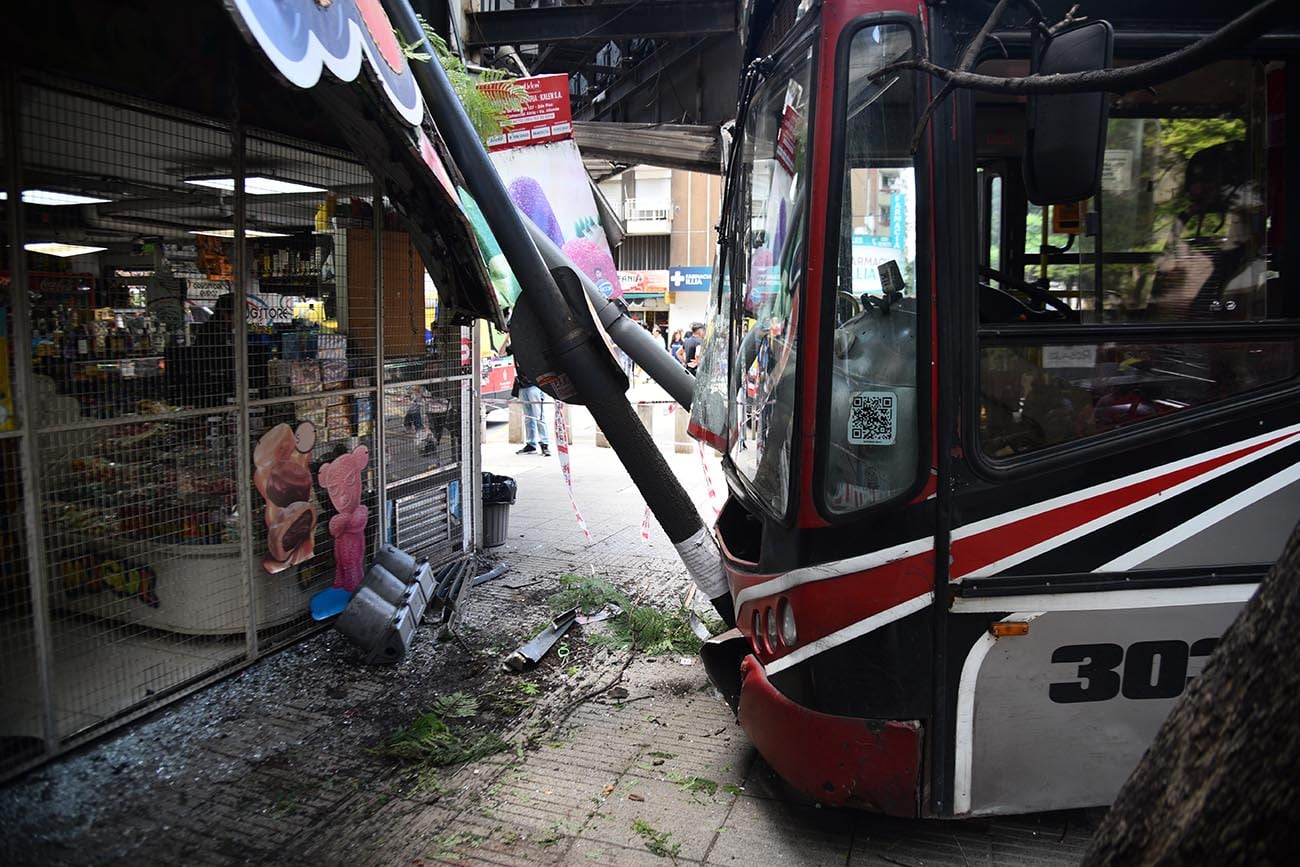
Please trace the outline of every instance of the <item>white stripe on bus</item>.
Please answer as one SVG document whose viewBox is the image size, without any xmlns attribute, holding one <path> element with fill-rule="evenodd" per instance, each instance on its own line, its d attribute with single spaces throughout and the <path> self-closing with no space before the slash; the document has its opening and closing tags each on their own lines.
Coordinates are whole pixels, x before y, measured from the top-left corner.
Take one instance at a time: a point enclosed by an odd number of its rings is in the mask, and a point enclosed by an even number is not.
<svg viewBox="0 0 1300 867">
<path fill-rule="evenodd" d="M 1219 503 L 1180 525 L 1096 568 L 1093 572 L 1125 571 L 1141 564 L 1185 540 L 1300 479 L 1300 464 L 1296 464 Z"/>
<path fill-rule="evenodd" d="M 987 654 L 995 645 L 998 639 L 986 632 L 974 643 L 963 665 L 958 687 L 955 722 L 955 761 L 953 783 L 953 811 L 955 815 L 962 815 L 970 811 L 973 753 L 974 719 L 974 696 L 980 670 Z M 1043 612 L 1014 613 L 1004 618 L 1003 622 L 1011 621 L 1028 622 L 1040 616 Z"/>
<path fill-rule="evenodd" d="M 926 537 L 855 557 L 792 570 L 774 579 L 743 589 L 736 595 L 735 604 L 737 611 L 747 601 L 779 593 L 800 585 L 844 576 L 889 564 L 933 549 L 933 537 Z"/>
<path fill-rule="evenodd" d="M 1082 489 L 1003 513 L 954 529 L 951 536 L 954 541 L 965 538 L 1093 497 L 1114 491 L 1229 454 L 1278 437 L 1287 438 L 1260 455 L 1291 445 L 1300 433 L 1299 423 L 1250 438 L 1110 481 Z"/>
<path fill-rule="evenodd" d="M 1250 453 L 1134 502 L 1116 509 L 1089 521 L 967 573 L 958 577 L 985 577 L 994 575 L 1139 512 L 1166 499 L 1188 491 L 1295 443 L 1300 437 L 1290 436 L 1266 447 Z M 1090 493 L 1092 488 L 1063 498 L 1056 498 L 1050 502 L 1064 500 L 1073 503 L 1099 495 Z M 1022 518 L 1016 518 L 1018 511 L 997 516 L 995 526 L 1004 526 Z M 1110 493 L 1135 483 L 1121 480 L 1106 487 Z M 954 540 L 971 536 L 966 527 L 952 533 Z M 1207 455 L 1197 461 L 1214 459 Z M 972 527 L 988 522 L 982 521 Z"/>
<path fill-rule="evenodd" d="M 807 644 L 764 666 L 765 672 L 770 676 L 802 662 L 816 655 L 883 627 L 906 616 L 929 606 L 933 600 L 933 592 L 928 592 L 919 596 L 880 612 Z"/>
<path fill-rule="evenodd" d="M 955 614 L 1004 612 L 1013 610 L 1058 611 L 1090 611 L 1169 607 L 1245 602 L 1253 595 L 1258 586 L 1258 582 L 1248 583 L 1184 587 L 1031 594 L 997 597 L 958 597 L 953 600 L 950 611 Z"/>
</svg>

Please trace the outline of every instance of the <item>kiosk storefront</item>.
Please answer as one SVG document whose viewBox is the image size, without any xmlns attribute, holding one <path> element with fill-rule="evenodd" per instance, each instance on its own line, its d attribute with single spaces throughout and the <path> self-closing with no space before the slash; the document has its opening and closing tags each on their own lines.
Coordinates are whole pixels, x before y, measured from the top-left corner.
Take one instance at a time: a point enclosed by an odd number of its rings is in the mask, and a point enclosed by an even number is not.
<svg viewBox="0 0 1300 867">
<path fill-rule="evenodd" d="M 80 10 L 58 34 L 59 52 L 36 43 L 10 55 L 0 112 L 0 686 L 0 776 L 14 774 L 291 642 L 313 628 L 307 602 L 316 591 L 351 579 L 382 540 L 438 562 L 474 546 L 477 508 L 476 336 L 440 309 L 438 295 L 385 190 L 325 125 L 314 122 L 306 98 L 278 88 L 243 47 L 217 4 L 188 11 L 183 32 L 208 34 L 191 45 L 167 28 L 167 4 L 139 2 L 126 11 L 158 13 L 153 27 L 104 45 L 95 33 L 95 10 Z"/>
</svg>

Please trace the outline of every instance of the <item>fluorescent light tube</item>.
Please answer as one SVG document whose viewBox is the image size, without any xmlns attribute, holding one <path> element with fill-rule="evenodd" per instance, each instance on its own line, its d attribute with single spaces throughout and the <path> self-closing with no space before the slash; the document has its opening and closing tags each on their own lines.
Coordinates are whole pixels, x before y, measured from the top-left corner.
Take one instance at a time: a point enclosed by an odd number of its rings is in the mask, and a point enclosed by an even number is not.
<svg viewBox="0 0 1300 867">
<path fill-rule="evenodd" d="M 108 250 L 107 247 L 78 245 L 54 242 L 25 243 L 24 249 L 31 252 L 60 257 L 70 257 Z"/>
<path fill-rule="evenodd" d="M 217 229 L 191 230 L 190 234 L 209 236 L 230 239 L 235 238 L 234 229 L 230 228 L 221 228 Z M 248 228 L 244 230 L 245 237 L 252 238 L 290 237 L 290 234 Z"/>
<path fill-rule="evenodd" d="M 325 193 L 326 189 L 264 176 L 246 176 L 244 190 L 249 195 L 268 195 L 298 193 Z M 234 179 L 230 177 L 184 178 L 185 183 L 216 189 L 228 192 L 234 192 Z"/>
<path fill-rule="evenodd" d="M 37 189 L 30 189 L 22 191 L 22 199 L 24 203 L 33 205 L 56 206 L 104 203 L 113 201 L 109 199 Z M 7 200 L 7 193 L 0 190 L 0 201 Z"/>
</svg>

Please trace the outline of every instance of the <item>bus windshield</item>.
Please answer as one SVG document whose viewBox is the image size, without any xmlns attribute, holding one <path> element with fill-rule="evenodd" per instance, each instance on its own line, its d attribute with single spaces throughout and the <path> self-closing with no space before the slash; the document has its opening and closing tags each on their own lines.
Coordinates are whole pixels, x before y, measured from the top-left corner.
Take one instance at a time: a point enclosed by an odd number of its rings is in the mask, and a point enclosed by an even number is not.
<svg viewBox="0 0 1300 867">
<path fill-rule="evenodd" d="M 916 174 L 909 140 L 915 124 L 913 76 L 908 71 L 873 83 L 869 77 L 882 67 L 912 55 L 912 30 L 899 22 L 864 26 L 851 34 L 846 69 L 839 71 L 847 85 L 843 104 L 835 107 L 842 117 L 844 162 L 839 184 L 838 254 L 833 267 L 828 267 L 827 311 L 833 322 L 830 362 L 831 389 L 828 421 L 820 426 L 824 481 L 822 493 L 823 510 L 830 514 L 845 514 L 882 503 L 905 493 L 917 479 L 921 434 L 918 422 L 917 377 L 918 302 L 916 288 Z"/>
<path fill-rule="evenodd" d="M 787 507 L 791 440 L 795 417 L 794 394 L 798 359 L 796 319 L 805 267 L 808 183 L 808 129 L 812 48 L 797 50 L 792 60 L 758 88 L 746 117 L 740 153 L 740 186 L 731 202 L 739 211 L 735 224 L 741 237 L 732 238 L 729 259 L 732 295 L 728 358 L 734 360 L 728 369 L 718 366 L 714 375 L 726 378 L 726 391 L 732 398 L 728 407 L 728 453 L 735 468 L 746 480 L 763 505 L 779 516 Z"/>
</svg>

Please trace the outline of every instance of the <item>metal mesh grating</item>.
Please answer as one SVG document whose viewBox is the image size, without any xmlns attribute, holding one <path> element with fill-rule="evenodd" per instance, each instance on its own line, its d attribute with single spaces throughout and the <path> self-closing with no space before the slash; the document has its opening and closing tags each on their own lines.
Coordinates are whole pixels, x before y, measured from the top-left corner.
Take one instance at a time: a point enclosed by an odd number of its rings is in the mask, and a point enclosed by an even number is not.
<svg viewBox="0 0 1300 867">
<path fill-rule="evenodd" d="M 30 565 L 27 553 L 22 452 L 25 445 L 15 386 L 15 301 L 22 301 L 13 291 L 8 199 L 16 190 L 10 189 L 9 127 L 0 124 L 0 180 L 6 193 L 0 230 L 0 559 L 0 683 L 5 685 L 3 699 L 0 703 L 0 773 L 41 756 L 46 748 L 43 732 L 43 696 L 39 685 L 36 619 L 31 589 Z M 7 91 L 0 101 L 0 111 L 9 118 L 11 109 Z"/>
<path fill-rule="evenodd" d="M 433 285 L 425 279 L 417 254 L 402 233 L 385 232 L 383 262 L 385 279 L 383 416 L 384 420 L 385 488 L 392 520 L 389 539 L 410 552 L 437 560 L 463 547 L 465 521 L 461 492 L 467 489 L 466 446 L 471 437 L 471 348 L 468 330 L 441 321 Z"/>
<path fill-rule="evenodd" d="M 4 129 L 20 128 L 22 187 L 82 196 L 73 204 L 24 195 L 17 240 L 4 210 L 2 257 L 12 241 L 75 246 L 29 247 L 19 262 L 0 258 L 0 339 L 4 339 L 0 441 L 0 776 L 66 748 L 302 635 L 315 626 L 308 613 L 311 595 L 334 584 L 354 589 L 376 544 L 392 537 L 394 519 L 420 553 L 449 556 L 470 537 L 458 514 L 466 451 L 471 447 L 469 365 L 462 362 L 462 329 L 437 322 L 436 292 L 369 173 L 344 153 L 234 127 L 73 84 L 43 80 L 21 84 L 20 109 L 6 103 Z M 30 331 L 32 354 L 15 358 L 11 346 L 24 344 Z"/>
</svg>

